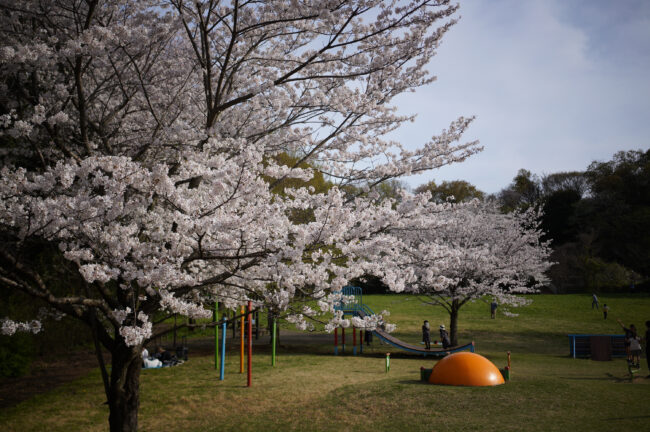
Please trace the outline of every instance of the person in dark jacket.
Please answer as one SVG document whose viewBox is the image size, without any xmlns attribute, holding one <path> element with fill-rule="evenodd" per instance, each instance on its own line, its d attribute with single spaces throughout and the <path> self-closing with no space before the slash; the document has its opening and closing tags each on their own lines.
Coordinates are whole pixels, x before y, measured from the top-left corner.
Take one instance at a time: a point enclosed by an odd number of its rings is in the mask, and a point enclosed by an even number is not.
<svg viewBox="0 0 650 432">
<path fill-rule="evenodd" d="M 440 325 L 439 329 L 440 337 L 443 347 L 443 348 L 447 348 L 451 346 L 449 335 L 446 329 L 444 324 Z"/>
<path fill-rule="evenodd" d="M 626 351 L 628 359 L 628 363 L 631 364 L 633 363 L 633 355 L 630 349 L 631 341 L 632 339 L 637 337 L 637 332 L 636 328 L 634 324 L 630 324 L 630 328 L 626 328 L 619 318 L 615 321 L 617 321 L 622 328 L 625 333 L 625 339 L 624 337 Z"/>
<path fill-rule="evenodd" d="M 425 343 L 425 347 L 428 351 L 431 347 L 430 336 L 430 327 L 429 323 L 426 319 L 422 327 L 422 336 L 423 342 Z"/>
<path fill-rule="evenodd" d="M 159 346 L 156 353 L 153 357 L 161 361 L 163 366 L 172 366 L 177 364 L 177 359 L 175 355 L 171 352 L 166 350 L 162 347 Z"/>
</svg>

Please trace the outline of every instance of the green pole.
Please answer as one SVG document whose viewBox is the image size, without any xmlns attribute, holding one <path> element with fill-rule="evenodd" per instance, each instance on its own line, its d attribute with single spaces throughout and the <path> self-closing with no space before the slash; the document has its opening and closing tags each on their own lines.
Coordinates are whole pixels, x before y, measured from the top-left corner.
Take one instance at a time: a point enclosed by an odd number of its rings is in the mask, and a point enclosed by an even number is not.
<svg viewBox="0 0 650 432">
<path fill-rule="evenodd" d="M 214 366 L 216 370 L 219 366 L 219 340 L 218 331 L 219 331 L 217 323 L 218 319 L 218 302 L 215 302 L 213 316 L 215 324 L 214 328 L 215 336 L 215 362 Z"/>
<path fill-rule="evenodd" d="M 274 316 L 272 323 L 272 366 L 275 367 L 276 363 L 276 320 Z"/>
<path fill-rule="evenodd" d="M 390 353 L 386 353 L 386 357 L 385 361 L 386 365 L 386 373 L 388 373 L 390 369 Z"/>
</svg>

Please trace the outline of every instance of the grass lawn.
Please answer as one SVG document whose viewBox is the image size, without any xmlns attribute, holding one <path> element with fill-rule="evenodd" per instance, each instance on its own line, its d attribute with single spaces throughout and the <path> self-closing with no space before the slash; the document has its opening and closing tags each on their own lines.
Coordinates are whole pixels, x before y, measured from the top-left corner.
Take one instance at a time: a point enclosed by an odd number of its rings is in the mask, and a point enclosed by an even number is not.
<svg viewBox="0 0 650 432">
<path fill-rule="evenodd" d="M 620 317 L 626 325 L 634 322 L 643 333 L 644 322 L 650 318 L 650 296 L 603 296 L 600 300 L 610 306 L 610 320 L 603 320 L 602 313 L 591 310 L 591 295 L 539 296 L 514 319 L 498 315 L 496 320 L 490 319 L 489 306 L 481 301 L 461 309 L 459 342 L 475 340 L 477 352 L 489 358 L 499 367 L 505 366 L 507 350 L 512 352 L 512 380 L 505 385 L 487 388 L 437 386 L 419 382 L 419 367 L 432 367 L 436 360 L 405 355 L 376 341 L 362 356 L 332 355 L 332 340 L 315 337 L 310 345 L 280 347 L 277 367 L 271 368 L 268 346 L 256 347 L 253 359 L 253 387 L 246 388 L 246 374 L 239 374 L 238 348 L 232 344 L 226 360 L 226 380 L 218 382 L 212 356 L 192 357 L 184 365 L 174 368 L 142 371 L 141 383 L 140 429 L 144 431 L 176 430 L 183 431 L 448 431 L 474 430 L 489 431 L 637 431 L 650 430 L 650 378 L 629 382 L 625 362 L 621 359 L 605 362 L 569 358 L 568 333 L 621 333 L 614 319 Z M 105 405 L 99 372 L 95 371 L 83 378 L 0 412 L 2 431 L 106 431 L 108 410 Z M 391 312 L 390 321 L 398 325 L 396 336 L 412 343 L 419 343 L 421 322 L 427 318 L 434 328 L 449 321 L 443 311 L 424 305 L 415 296 L 395 295 L 366 295 L 363 300 L 377 312 L 385 309 Z M 390 373 L 384 373 L 384 352 L 393 352 Z M 641 376 L 649 375 L 643 358 Z"/>
</svg>

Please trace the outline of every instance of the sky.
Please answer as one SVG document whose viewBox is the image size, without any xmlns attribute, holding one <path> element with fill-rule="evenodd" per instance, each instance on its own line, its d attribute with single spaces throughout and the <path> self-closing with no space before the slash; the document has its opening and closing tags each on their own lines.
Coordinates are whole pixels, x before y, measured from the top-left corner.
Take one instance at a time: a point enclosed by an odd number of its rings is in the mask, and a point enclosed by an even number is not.
<svg viewBox="0 0 650 432">
<path fill-rule="evenodd" d="M 619 150 L 650 149 L 650 1 L 642 0 L 461 0 L 460 21 L 445 36 L 428 68 L 437 78 L 436 82 L 393 100 L 403 114 L 418 114 L 415 123 L 406 124 L 390 137 L 410 146 L 420 146 L 460 116 L 476 116 L 463 141 L 479 140 L 484 150 L 466 161 L 405 179 L 410 187 L 433 181 L 465 179 L 486 193 L 495 193 L 507 186 L 521 167 L 539 175 L 565 171 L 583 171 L 593 160 L 608 161 Z"/>
</svg>

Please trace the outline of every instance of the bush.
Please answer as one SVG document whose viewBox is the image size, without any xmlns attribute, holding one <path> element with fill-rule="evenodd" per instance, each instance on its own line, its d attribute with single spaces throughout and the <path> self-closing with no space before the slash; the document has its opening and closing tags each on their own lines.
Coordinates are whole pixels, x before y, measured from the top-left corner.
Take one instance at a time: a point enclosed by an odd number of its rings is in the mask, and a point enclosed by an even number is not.
<svg viewBox="0 0 650 432">
<path fill-rule="evenodd" d="M 0 336 L 0 377 L 16 377 L 24 375 L 29 372 L 30 367 L 34 353 L 33 340 L 33 336 L 25 334 L 17 334 L 13 336 Z"/>
</svg>

